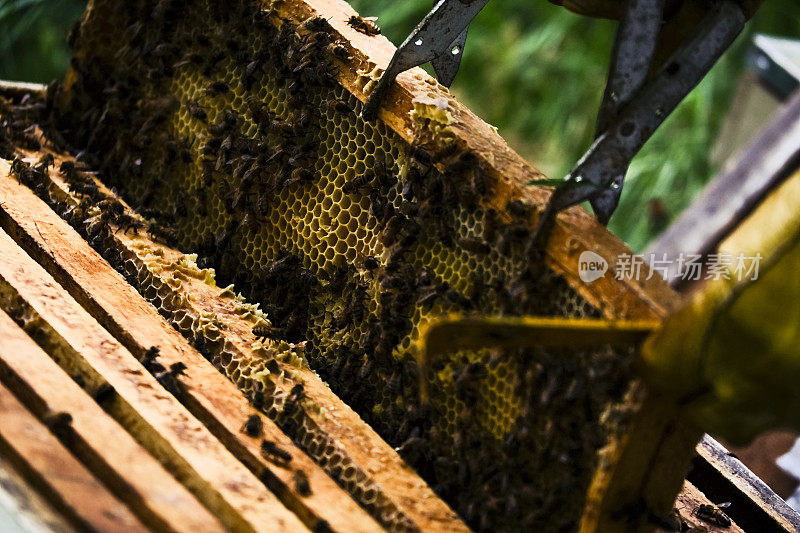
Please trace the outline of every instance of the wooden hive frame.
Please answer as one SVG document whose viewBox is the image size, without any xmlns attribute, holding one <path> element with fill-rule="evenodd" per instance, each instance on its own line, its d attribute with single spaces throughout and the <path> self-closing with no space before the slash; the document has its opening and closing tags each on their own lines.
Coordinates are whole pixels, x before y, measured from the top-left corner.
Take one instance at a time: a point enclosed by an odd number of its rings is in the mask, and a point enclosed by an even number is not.
<svg viewBox="0 0 800 533">
<path fill-rule="evenodd" d="M 30 256 L 28 260 L 7 238 L 4 250 L 9 251 L 10 264 L 27 264 L 30 270 L 37 269 L 31 259 L 39 263 L 97 320 L 129 349 L 141 354 L 151 342 L 161 348 L 161 358 L 166 364 L 186 360 L 186 352 L 194 351 L 150 306 L 61 219 L 29 190 L 8 176 L 0 179 L 0 227 Z M 195 357 L 183 381 L 187 389 L 181 400 L 248 468 L 259 476 L 284 504 L 311 526 L 322 520 L 335 530 L 371 530 L 378 527 L 343 495 L 268 419 L 264 419 L 265 435 L 292 453 L 294 464 L 306 470 L 314 489 L 315 498 L 300 498 L 291 485 L 291 471 L 274 467 L 258 453 L 257 441 L 238 434 L 238 427 L 250 409 L 239 391 L 201 358 Z M 79 416 L 82 412 L 102 411 L 20 328 L 5 315 L 2 332 L 9 341 L 0 360 L 0 379 L 14 390 L 36 399 L 31 406 L 41 418 L 48 414 L 47 399 L 73 415 L 73 427 L 87 443 L 109 438 L 124 448 L 128 434 L 112 427 L 99 434 L 97 424 L 82 426 Z M 404 499 L 409 517 L 426 517 L 423 530 L 453 530 L 456 526 L 449 511 L 437 518 L 428 504 L 414 508 L 414 502 L 437 502 L 421 480 L 414 481 L 406 467 L 400 467 L 400 476 L 387 455 L 375 458 L 374 451 L 386 446 L 370 429 L 346 414 L 347 408 L 334 396 L 328 395 L 328 403 L 321 404 L 334 413 L 339 413 L 329 428 L 337 435 L 336 427 L 347 426 L 349 435 L 355 429 L 366 434 L 343 443 L 350 453 L 365 461 L 361 453 L 365 436 L 372 441 L 369 468 L 388 492 L 398 497 L 420 491 L 418 498 Z M 144 236 L 116 233 L 118 246 L 141 264 L 142 251 L 154 252 L 168 260 L 181 258 L 182 254 Z M 199 283 L 190 292 L 204 305 L 197 310 L 212 309 L 217 312 L 232 304 L 229 296 L 218 296 L 224 290 Z M 695 509 L 699 503 L 710 503 L 691 483 L 686 482 L 677 502 L 680 509 Z M 68 186 L 54 171 L 48 175 L 50 196 L 75 204 L 80 200 L 69 193 Z M 116 484 L 135 484 L 137 475 L 120 468 Z M 164 516 L 183 526 L 190 526 L 192 522 L 181 522 L 177 509 Z M 173 498 L 185 488 L 168 484 L 165 489 Z M 248 335 L 247 323 L 225 334 Z M 139 513 L 152 516 L 154 509 L 137 503 Z M 109 452 L 91 447 L 80 455 Z M 31 162 L 37 161 L 40 155 L 31 153 L 25 158 Z M 0 176 L 9 171 L 8 163 L 1 163 Z M 160 273 L 165 280 L 171 279 L 173 270 Z M 99 384 L 86 387 L 88 392 L 96 394 Z M 326 395 L 315 392 L 315 400 L 324 402 Z M 69 299 L 62 291 L 57 299 Z M 140 460 L 136 460 L 137 468 L 144 468 Z M 200 520 L 203 510 L 193 520 Z"/>
<path fill-rule="evenodd" d="M 54 393 L 52 384 L 62 382 L 69 401 L 59 405 L 74 415 L 73 430 L 82 431 L 87 442 L 107 435 L 91 434 L 96 428 L 80 424 L 79 411 L 97 409 L 95 402 L 52 363 L 28 335 L 48 339 L 43 345 L 54 358 L 70 352 L 70 356 L 56 361 L 72 374 L 81 374 L 86 391 L 96 396 L 102 385 L 109 383 L 117 393 L 104 408 L 153 453 L 164 466 L 231 527 L 260 528 L 215 499 L 213 489 L 191 480 L 198 474 L 177 474 L 188 447 L 175 456 L 155 445 L 167 427 L 140 430 L 139 416 L 164 412 L 164 408 L 148 408 L 146 403 L 114 407 L 123 387 L 113 367 L 104 367 L 100 358 L 85 366 L 79 357 L 95 343 L 73 347 L 80 337 L 92 335 L 107 339 L 98 342 L 130 351 L 130 364 L 136 365 L 149 346 L 159 346 L 163 364 L 186 362 L 189 367 L 181 381 L 186 389 L 180 396 L 181 403 L 280 498 L 281 502 L 311 527 L 323 520 L 333 530 L 372 530 L 378 526 L 361 511 L 265 417 L 265 436 L 293 454 L 293 466 L 305 470 L 314 488 L 314 497 L 301 497 L 292 486 L 291 470 L 276 468 L 258 454 L 258 440 L 239 435 L 239 427 L 250 410 L 240 391 L 224 378 L 107 263 L 66 223 L 29 189 L 12 179 L 8 161 L 0 162 L 0 225 L 3 229 L 4 260 L 0 283 L 6 290 L 3 308 L 12 312 L 18 322 L 28 324 L 26 334 L 7 317 L 2 330 L 14 341 L 0 367 L 2 380 L 20 394 L 33 388 L 40 398 Z M 303 372 L 306 389 L 316 404 L 305 413 L 343 447 L 382 487 L 384 492 L 420 529 L 453 531 L 463 526 L 377 435 L 362 422 L 310 372 Z M 252 336 L 249 322 L 236 311 L 236 302 L 226 290 L 183 275 L 178 267 L 184 255 L 142 234 L 130 235 L 120 231 L 114 233 L 115 245 L 137 268 L 149 268 L 145 257 L 156 255 L 164 260 L 156 267 L 148 265 L 169 286 L 175 301 L 190 305 L 195 313 L 222 313 L 231 318 L 222 334 L 246 353 L 253 351 L 250 344 L 241 340 Z M 49 195 L 65 205 L 76 205 L 81 201 L 55 171 L 47 172 Z M 29 354 L 38 353 L 36 365 L 46 378 L 36 382 Z M 83 325 L 76 330 L 61 318 L 78 314 Z M 38 312 L 36 307 L 49 299 L 58 302 L 60 313 L 42 307 Z M 121 484 L 137 483 L 128 472 L 117 471 Z M 152 505 L 138 505 L 137 510 L 154 520 Z M 12 358 L 17 345 L 25 351 L 22 360 Z M 185 281 L 179 288 L 168 283 L 177 277 Z M 27 153 L 25 158 L 34 163 L 41 154 Z M 50 411 L 39 405 L 38 416 L 45 417 Z M 697 498 L 690 485 L 684 498 Z M 98 186 L 110 197 L 112 193 L 98 181 Z M 275 524 L 268 521 L 264 525 L 272 530 Z M 128 437 L 123 431 L 115 440 Z M 256 492 L 244 500 L 257 498 Z"/>
<path fill-rule="evenodd" d="M 416 145 L 428 134 L 423 126 L 413 118 L 420 107 L 446 106 L 446 123 L 448 142 L 474 154 L 491 175 L 496 186 L 485 202 L 502 215 L 509 201 L 523 198 L 541 212 L 549 194 L 544 190 L 524 185 L 543 176 L 508 147 L 498 133 L 451 96 L 449 92 L 421 69 L 417 68 L 401 74 L 378 118 L 409 144 Z M 603 527 L 603 516 L 616 514 L 646 493 L 647 506 L 661 513 L 668 511 L 683 482 L 684 472 L 699 434 L 689 429 L 674 431 L 674 425 L 682 426 L 673 413 L 664 413 L 664 418 L 657 421 L 649 419 L 637 422 L 645 436 L 631 440 L 651 443 L 650 447 L 640 446 L 633 452 L 620 441 L 616 451 L 605 450 L 620 469 L 606 468 L 598 470 L 589 492 L 584 519 L 585 527 L 590 530 Z M 578 258 L 584 250 L 593 250 L 609 263 L 611 273 L 615 272 L 618 257 L 629 252 L 623 243 L 610 234 L 582 209 L 574 208 L 560 217 L 546 252 L 546 264 L 592 305 L 599 309 L 607 318 L 647 320 L 659 320 L 678 304 L 678 297 L 663 283 L 654 278 L 642 280 L 618 280 L 609 275 L 590 285 L 582 283 L 578 275 Z M 353 59 L 335 73 L 338 83 L 362 102 L 394 52 L 393 46 L 385 37 L 364 35 L 346 22 L 358 14 L 344 1 L 276 1 L 269 4 L 275 15 L 300 27 L 304 21 L 319 16 L 330 23 L 336 40 L 345 44 Z M 648 471 L 641 466 L 655 461 L 665 465 L 663 471 Z M 67 74 L 64 97 L 69 99 L 71 83 L 78 79 Z M 651 408 L 649 404 L 642 409 L 649 413 L 667 410 Z M 672 439 L 663 444 L 662 437 L 668 433 Z M 661 403 L 660 399 L 648 399 L 644 402 Z M 436 137 L 427 140 L 436 145 Z M 536 224 L 535 215 L 528 223 Z"/>
</svg>

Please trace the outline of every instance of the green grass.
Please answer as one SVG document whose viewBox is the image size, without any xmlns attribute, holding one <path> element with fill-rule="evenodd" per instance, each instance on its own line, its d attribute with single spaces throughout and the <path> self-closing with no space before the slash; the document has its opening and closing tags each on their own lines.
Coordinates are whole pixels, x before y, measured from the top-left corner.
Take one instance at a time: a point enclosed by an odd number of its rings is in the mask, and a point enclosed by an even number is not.
<svg viewBox="0 0 800 533">
<path fill-rule="evenodd" d="M 597 109 L 602 95 L 614 29 L 613 22 L 582 18 L 542 0 L 494 0 L 481 12 L 472 25 L 461 69 L 452 90 L 485 120 L 494 125 L 516 150 L 554 179 L 564 176 L 591 143 Z M 661 198 L 673 218 L 716 172 L 708 158 L 739 73 L 750 32 L 757 31 L 800 38 L 800 4 L 795 0 L 769 0 L 747 32 L 650 141 L 632 165 L 619 209 L 609 228 L 639 251 L 654 235 L 646 213 L 649 200 Z M 69 62 L 66 35 L 85 7 L 85 0 L 0 0 L 0 79 L 46 82 L 62 75 Z M 431 0 L 352 0 L 352 4 L 365 16 L 377 16 L 384 33 L 398 45 L 431 7 Z"/>
</svg>

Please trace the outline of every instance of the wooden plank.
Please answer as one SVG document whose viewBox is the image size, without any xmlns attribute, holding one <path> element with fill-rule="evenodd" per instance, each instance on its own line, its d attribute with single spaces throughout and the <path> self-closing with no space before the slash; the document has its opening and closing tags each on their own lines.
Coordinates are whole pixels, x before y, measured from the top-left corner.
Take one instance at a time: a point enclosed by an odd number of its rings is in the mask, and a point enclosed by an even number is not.
<svg viewBox="0 0 800 533">
<path fill-rule="evenodd" d="M 338 398 L 318 376 L 307 367 L 300 368 L 281 362 L 278 370 L 265 377 L 274 389 L 273 395 L 289 395 L 294 383 L 302 383 L 308 398 L 314 405 L 302 407 L 297 415 L 303 417 L 298 425 L 322 435 L 340 456 L 352 461 L 358 477 L 364 476 L 373 481 L 372 490 L 381 492 L 379 500 L 384 512 L 403 517 L 424 530 L 467 531 L 466 527 L 458 517 L 398 455 L 393 449 L 346 404 Z M 236 356 L 253 361 L 264 357 L 254 348 L 253 324 L 242 316 L 234 299 L 222 289 L 198 279 L 182 275 L 180 286 L 173 282 L 174 267 L 184 256 L 175 250 L 151 240 L 142 232 L 137 235 L 118 232 L 113 235 L 115 248 L 124 258 L 163 282 L 174 297 L 162 300 L 162 310 L 170 303 L 182 306 L 178 311 L 196 316 L 214 316 L 220 318 L 225 349 Z M 57 269 L 70 267 L 70 273 L 82 262 L 83 252 L 75 252 L 83 239 L 63 241 L 65 235 L 72 231 L 58 216 L 48 210 L 25 204 L 41 202 L 28 189 L 9 178 L 0 178 L 0 225 L 12 232 L 43 265 L 61 264 L 65 267 L 50 267 L 57 274 Z M 103 308 L 97 303 L 108 291 L 103 280 L 85 278 L 79 288 L 59 275 L 75 292 L 97 287 L 84 297 L 86 308 Z M 68 193 L 68 185 L 52 170 L 49 174 L 52 183 L 51 194 L 73 205 L 78 201 Z M 304 438 L 319 450 L 318 440 L 308 431 Z M 143 259 L 148 254 L 159 259 L 159 265 L 148 265 Z M 7 173 L 7 163 L 0 160 L 0 177 Z M 101 182 L 96 181 L 100 190 L 110 193 Z M 122 313 L 125 307 L 114 304 Z M 89 272 L 101 267 L 93 265 Z M 126 329 L 132 326 L 126 320 Z M 135 315 L 145 311 L 138 309 Z M 296 380 L 286 378 L 295 375 Z"/>
<path fill-rule="evenodd" d="M 260 439 L 241 435 L 240 428 L 247 417 L 254 412 L 240 390 L 200 354 L 115 270 L 87 244 L 85 240 L 28 189 L 3 176 L 0 180 L 0 198 L 4 199 L 0 224 L 69 291 L 72 296 L 128 349 L 140 357 L 153 345 L 160 348 L 159 361 L 167 366 L 181 361 L 188 366 L 183 381 L 187 390 L 181 399 L 186 407 L 212 431 L 230 450 L 267 483 L 272 491 L 311 528 L 323 520 L 335 531 L 380 531 L 380 526 L 306 454 L 296 447 L 274 422 L 263 416 L 263 438 L 274 442 L 293 456 L 290 469 L 263 459 L 260 453 Z M 305 496 L 297 492 L 294 479 L 297 468 L 305 472 L 312 487 L 312 494 Z"/>
<path fill-rule="evenodd" d="M 789 532 L 800 531 L 800 516 L 781 498 L 777 495 L 762 481 L 749 470 L 739 459 L 728 454 L 727 450 L 710 436 L 706 435 L 697 447 L 698 456 L 709 466 L 699 470 L 705 478 L 713 477 L 717 479 L 708 479 L 709 485 L 715 485 L 725 491 L 743 496 L 753 507 L 746 512 L 754 519 L 758 518 L 764 529 L 779 530 Z M 737 511 L 732 506 L 732 513 Z"/>
<path fill-rule="evenodd" d="M 697 517 L 697 509 L 702 505 L 707 505 L 711 503 L 699 489 L 687 481 L 684 485 L 675 503 L 676 508 L 687 527 L 702 526 L 706 528 L 709 533 L 744 533 L 744 531 L 733 519 L 730 527 L 723 527 L 705 522 Z M 657 531 L 669 532 L 671 530 L 663 528 Z"/>
<path fill-rule="evenodd" d="M 15 522 L 27 533 L 33 531 L 44 533 L 72 533 L 78 530 L 73 526 L 23 477 L 14 468 L 7 458 L 0 456 L 0 506 L 4 507 L 12 515 Z"/>
<path fill-rule="evenodd" d="M 13 390 L 32 412 L 41 418 L 51 411 L 66 411 L 73 417 L 71 427 L 74 432 L 65 444 L 119 498 L 127 504 L 142 523 L 156 530 L 192 532 L 199 531 L 226 531 L 221 524 L 145 450 L 84 391 L 4 312 L 0 310 L 0 338 L 4 339 L 0 347 L 0 381 Z"/>
<path fill-rule="evenodd" d="M 0 80 L 0 95 L 4 96 L 11 99 L 18 99 L 27 94 L 31 94 L 40 97 L 45 97 L 47 86 L 43 84 L 14 81 Z"/>
<path fill-rule="evenodd" d="M 114 496 L 76 459 L 65 449 L 54 435 L 22 405 L 5 386 L 0 385 L 0 455 L 8 458 L 39 491 L 73 524 L 80 530 L 90 530 L 110 532 L 145 532 L 149 529 L 142 525 L 123 503 Z"/>
<path fill-rule="evenodd" d="M 221 443 L 148 373 L 146 369 L 84 310 L 42 267 L 20 249 L 6 233 L 0 235 L 0 305 L 17 321 L 23 321 L 28 329 L 36 331 L 36 338 L 47 352 L 68 372 L 81 374 L 89 386 L 96 387 L 106 381 L 117 391 L 114 401 L 106 408 L 120 423 L 229 528 L 244 531 L 298 531 L 306 528 L 258 479 L 227 451 Z"/>
</svg>

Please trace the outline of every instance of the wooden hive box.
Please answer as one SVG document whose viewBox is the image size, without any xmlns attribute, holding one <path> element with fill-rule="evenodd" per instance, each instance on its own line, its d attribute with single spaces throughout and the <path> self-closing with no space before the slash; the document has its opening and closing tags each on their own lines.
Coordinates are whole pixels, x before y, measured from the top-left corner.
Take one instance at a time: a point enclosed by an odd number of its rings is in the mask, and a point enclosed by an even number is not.
<svg viewBox="0 0 800 533">
<path fill-rule="evenodd" d="M 394 49 L 342 1 L 131 2 L 92 0 L 73 38 L 75 57 L 64 83 L 35 98 L 12 97 L 1 112 L 12 124 L 38 124 L 43 136 L 12 126 L 0 170 L 3 259 L 0 263 L 0 305 L 14 348 L 0 355 L 10 406 L 27 412 L 30 425 L 48 424 L 91 488 L 104 494 L 97 507 L 122 509 L 117 519 L 135 529 L 214 527 L 235 530 L 477 530 L 653 528 L 652 515 L 668 515 L 699 434 L 677 421 L 672 407 L 649 395 L 634 373 L 635 345 L 534 353 L 461 351 L 434 371 L 430 407 L 419 403 L 417 350 L 421 325 L 451 311 L 660 321 L 679 299 L 659 280 L 617 280 L 611 274 L 587 285 L 578 277 L 578 256 L 589 249 L 608 261 L 612 273 L 625 246 L 578 208 L 560 217 L 545 257 L 529 255 L 526 244 L 548 192 L 524 184 L 541 176 L 508 147 L 501 138 L 419 68 L 402 74 L 376 124 L 364 123 L 358 110 Z M 102 455 L 95 428 L 81 424 L 81 413 L 100 410 L 120 454 L 127 449 L 185 499 L 181 515 L 162 508 L 144 479 L 131 476 L 120 456 Z M 80 527 L 96 519 L 40 465 L 31 463 L 57 514 Z M 12 366 L 17 353 L 35 354 L 53 381 L 37 387 L 30 368 Z M 241 432 L 242 422 L 258 415 L 263 433 L 255 438 Z M 702 502 L 703 495 L 687 484 L 682 502 Z M 70 408 L 48 395 L 62 389 Z M 33 457 L 8 439 L 16 457 Z M 661 417 L 638 417 L 643 405 Z"/>
</svg>

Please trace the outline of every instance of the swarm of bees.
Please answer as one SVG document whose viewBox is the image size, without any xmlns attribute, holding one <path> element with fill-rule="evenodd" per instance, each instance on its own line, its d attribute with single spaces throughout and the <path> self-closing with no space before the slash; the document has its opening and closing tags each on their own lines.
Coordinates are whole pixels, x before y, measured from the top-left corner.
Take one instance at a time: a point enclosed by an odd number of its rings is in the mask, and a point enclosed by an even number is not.
<svg viewBox="0 0 800 533">
<path fill-rule="evenodd" d="M 573 528 L 584 506 L 580 498 L 597 464 L 597 453 L 618 421 L 603 415 L 625 396 L 630 380 L 630 352 L 606 347 L 589 352 L 460 352 L 433 370 L 437 380 L 429 406 L 418 400 L 418 367 L 414 352 L 420 325 L 429 317 L 450 312 L 517 315 L 600 316 L 568 284 L 525 250 L 533 214 L 529 203 L 515 198 L 502 208 L 487 206 L 497 181 L 472 152 L 455 143 L 409 145 L 382 124 L 366 124 L 359 117 L 361 103 L 336 83 L 336 74 L 352 62 L 351 51 L 322 17 L 294 23 L 248 0 L 198 2 L 188 14 L 176 0 L 99 1 L 72 41 L 82 52 L 71 63 L 77 81 L 66 95 L 53 85 L 45 102 L 16 102 L 0 111 L 0 156 L 10 156 L 13 176 L 47 198 L 45 172 L 56 172 L 52 158 L 29 164 L 16 156 L 14 146 L 40 146 L 43 141 L 28 128 L 35 122 L 55 146 L 81 152 L 81 163 L 64 162 L 57 170 L 82 202 L 78 206 L 53 205 L 121 272 L 119 253 L 104 245 L 112 232 L 146 232 L 158 240 L 198 255 L 199 268 L 215 268 L 219 283 L 229 284 L 265 310 L 272 325 L 254 327 L 253 338 L 307 343 L 306 354 L 312 367 L 424 477 L 475 529 L 496 531 L 520 528 Z M 174 394 L 179 395 L 182 365 L 160 365 L 155 346 L 142 356 L 142 364 Z M 289 464 L 292 456 L 269 439 L 262 441 L 261 454 L 270 461 Z M 97 187 L 95 176 L 116 189 L 139 214 L 135 216 Z M 373 21 L 354 17 L 346 22 L 367 36 L 380 33 Z M 261 417 L 253 414 L 241 428 L 245 435 L 262 438 Z M 285 413 L 303 404 L 306 391 L 299 385 L 284 401 Z M 110 27 L 123 29 L 113 49 L 95 44 Z M 196 334 L 190 341 L 209 360 L 214 359 L 205 336 Z M 262 392 L 253 398 L 255 408 L 265 411 L 272 400 Z M 311 492 L 308 480 L 295 476 L 298 493 Z"/>
</svg>

